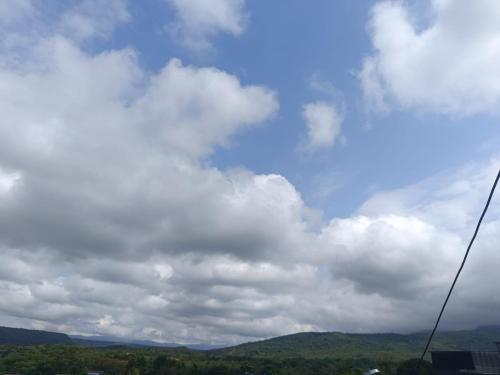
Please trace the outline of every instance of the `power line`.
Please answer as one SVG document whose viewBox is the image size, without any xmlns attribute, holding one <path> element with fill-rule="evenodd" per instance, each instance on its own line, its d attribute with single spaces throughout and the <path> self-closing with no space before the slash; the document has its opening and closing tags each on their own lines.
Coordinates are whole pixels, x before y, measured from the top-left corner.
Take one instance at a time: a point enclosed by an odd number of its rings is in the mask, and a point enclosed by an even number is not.
<svg viewBox="0 0 500 375">
<path fill-rule="evenodd" d="M 456 275 L 451 286 L 443 305 L 441 309 L 430 336 L 429 337 L 425 348 L 419 360 L 422 361 L 428 350 L 433 337 L 436 331 L 444 311 L 458 278 L 464 266 L 468 256 L 473 243 L 478 233 L 480 226 L 488 208 L 493 195 L 500 177 L 500 170 L 499 170 L 489 195 L 485 206 L 478 222 L 471 240 L 467 248 L 465 255 Z"/>
</svg>

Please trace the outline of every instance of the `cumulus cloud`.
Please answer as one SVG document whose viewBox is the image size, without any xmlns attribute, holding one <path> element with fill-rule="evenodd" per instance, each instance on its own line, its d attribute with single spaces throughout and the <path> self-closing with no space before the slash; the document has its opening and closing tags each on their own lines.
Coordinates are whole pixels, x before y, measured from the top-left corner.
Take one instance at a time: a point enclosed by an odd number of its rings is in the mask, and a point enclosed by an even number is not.
<svg viewBox="0 0 500 375">
<path fill-rule="evenodd" d="M 220 170 L 210 165 L 209 158 L 218 147 L 226 147 L 239 132 L 268 122 L 279 108 L 276 93 L 264 86 L 242 84 L 237 77 L 212 67 L 193 67 L 172 58 L 155 74 L 141 68 L 134 49 L 85 52 L 78 37 L 51 33 L 40 35 L 22 64 L 3 64 L 16 51 L 2 50 L 0 72 L 0 323 L 77 333 L 104 334 L 181 342 L 236 342 L 305 330 L 398 331 L 427 328 L 455 269 L 491 179 L 500 164 L 495 158 L 438 176 L 400 190 L 377 193 L 350 217 L 321 222 L 318 214 L 305 205 L 299 192 L 285 177 L 275 174 L 259 175 L 244 169 Z M 489 296 L 494 294 L 500 213 L 496 197 L 474 253 L 461 281 L 455 300 L 469 308 L 450 308 L 449 328 L 498 322 L 499 301 Z"/>
<path fill-rule="evenodd" d="M 62 17 L 60 26 L 64 32 L 68 33 L 74 38 L 81 40 L 88 39 L 94 37 L 108 37 L 114 28 L 119 24 L 128 21 L 130 17 L 125 0 L 83 0 L 75 6 L 67 11 Z"/>
<path fill-rule="evenodd" d="M 359 76 L 370 107 L 385 110 L 392 104 L 434 112 L 458 115 L 468 115 L 478 113 L 496 113 L 500 100 L 500 69 L 498 63 L 500 56 L 500 49 L 498 41 L 500 37 L 500 7 L 497 1 L 491 0 L 468 1 L 464 0 L 432 0 L 432 17 L 424 22 L 424 27 L 417 26 L 416 18 L 404 2 L 383 1 L 376 4 L 372 10 L 369 30 L 374 49 L 374 53 L 366 58 Z"/>
<path fill-rule="evenodd" d="M 332 147 L 340 133 L 343 119 L 337 108 L 332 104 L 321 101 L 314 102 L 304 105 L 302 114 L 307 126 L 307 138 L 305 142 L 302 146 L 307 152 L 313 152 L 322 149 Z"/>
<path fill-rule="evenodd" d="M 228 33 L 236 36 L 241 34 L 246 27 L 247 16 L 244 9 L 245 5 L 245 0 L 214 0 L 209 2 L 202 0 L 166 0 L 176 11 L 176 21 L 168 26 L 169 30 L 177 41 L 188 48 L 199 51 L 208 50 L 212 48 L 211 39 L 223 33 Z"/>
<path fill-rule="evenodd" d="M 216 69 L 185 67 L 177 60 L 170 61 L 159 74 L 144 81 L 132 51 L 126 50 L 91 56 L 86 55 L 65 39 L 57 38 L 43 41 L 42 53 L 49 70 L 35 76 L 25 76 L 8 70 L 0 73 L 3 81 L 2 108 L 6 125 L 0 131 L 5 144 L 2 151 L 3 166 L 22 175 L 17 188 L 2 205 L 5 214 L 2 227 L 11 245 L 26 246 L 40 235 L 46 237 L 46 246 L 57 248 L 71 248 L 75 254 L 88 251 L 101 252 L 150 250 L 169 247 L 169 251 L 183 251 L 203 244 L 216 250 L 225 244 L 219 242 L 219 235 L 233 231 L 235 236 L 248 234 L 247 246 L 256 246 L 262 238 L 251 236 L 250 226 L 228 227 L 228 219 L 237 221 L 247 216 L 257 226 L 264 225 L 243 208 L 248 204 L 260 205 L 259 200 L 267 200 L 266 194 L 254 196 L 252 204 L 238 198 L 240 185 L 250 193 L 252 184 L 260 192 L 283 186 L 290 191 L 291 199 L 281 201 L 282 209 L 293 217 L 300 214 L 294 202 L 296 193 L 283 178 L 268 176 L 259 177 L 235 172 L 230 177 L 216 170 L 200 168 L 196 163 L 211 152 L 213 148 L 227 143 L 230 135 L 242 128 L 258 124 L 273 114 L 278 106 L 274 94 L 265 88 L 256 86 L 242 87 L 236 78 Z M 134 245 L 123 238 L 121 230 L 130 227 Z M 28 208 L 39 212 L 24 219 L 22 211 Z M 141 206 L 142 215 L 124 218 Z M 15 134 L 8 129 L 15 124 L 23 124 Z M 227 211 L 225 215 L 212 215 L 219 207 Z M 163 216 L 162 210 L 173 214 L 174 222 Z M 120 196 L 123 203 L 101 205 L 106 201 L 110 203 Z M 191 210 L 185 208 L 195 201 L 199 203 Z M 145 227 L 150 234 L 143 238 L 141 232 Z M 245 251 L 245 244 L 233 251 Z M 112 181 L 121 181 L 118 185 L 111 186 Z M 101 226 L 99 217 L 108 223 Z M 65 221 L 65 230 L 58 226 Z M 86 240 L 80 246 L 78 238 Z M 267 236 L 274 236 L 270 228 Z M 7 212 L 14 215 L 8 220 Z M 88 202 L 81 206 L 82 199 Z"/>
</svg>

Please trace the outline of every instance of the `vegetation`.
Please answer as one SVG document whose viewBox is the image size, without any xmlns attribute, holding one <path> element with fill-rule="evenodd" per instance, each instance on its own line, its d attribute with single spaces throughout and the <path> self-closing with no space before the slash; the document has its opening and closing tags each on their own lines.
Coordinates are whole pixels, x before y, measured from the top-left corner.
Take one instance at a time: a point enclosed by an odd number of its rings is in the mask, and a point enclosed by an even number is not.
<svg viewBox="0 0 500 375">
<path fill-rule="evenodd" d="M 420 363 L 415 359 L 423 348 L 427 334 L 421 333 L 407 335 L 387 334 L 346 334 L 334 333 L 303 333 L 279 337 L 258 342 L 244 344 L 229 348 L 205 351 L 198 351 L 185 348 L 171 348 L 116 345 L 105 347 L 87 347 L 72 343 L 68 345 L 35 345 L 31 346 L 9 345 L 0 345 L 0 374 L 48 375 L 59 374 L 85 374 L 92 370 L 105 371 L 106 375 L 121 374 L 125 375 L 202 374 L 261 374 L 289 375 L 298 374 L 315 374 L 362 375 L 369 367 L 376 367 L 385 375 L 431 375 L 429 362 Z M 443 332 L 437 335 L 433 344 L 433 350 L 471 349 L 476 350 L 494 350 L 493 342 L 500 338 L 500 327 L 485 327 L 470 331 Z"/>
<path fill-rule="evenodd" d="M 214 353 L 221 355 L 263 357 L 290 357 L 299 356 L 307 358 L 327 358 L 332 356 L 344 358 L 362 357 L 391 360 L 402 360 L 416 357 L 420 354 L 425 345 L 428 336 L 428 332 L 422 332 L 410 334 L 348 334 L 335 332 L 327 333 L 301 333 L 289 335 L 212 351 Z M 500 327 L 483 327 L 468 331 L 453 331 L 436 333 L 431 350 L 495 350 L 494 341 L 500 341 Z"/>
<path fill-rule="evenodd" d="M 264 358 L 216 356 L 206 352 L 198 352 L 186 349 L 113 347 L 109 348 L 94 348 L 74 346 L 51 345 L 41 346 L 0 346 L 0 374 L 9 373 L 32 375 L 77 374 L 85 374 L 89 371 L 104 371 L 106 375 L 159 375 L 174 374 L 178 375 L 215 374 L 219 375 L 232 374 L 265 374 L 270 375 L 315 374 L 362 375 L 367 368 L 374 365 L 378 366 L 383 371 L 384 375 L 396 375 L 397 363 L 388 361 L 376 363 L 368 359 L 358 358 L 354 359 L 334 358 Z"/>
<path fill-rule="evenodd" d="M 411 359 L 403 362 L 399 365 L 397 371 L 397 375 L 432 375 L 432 367 L 430 363 L 416 358 L 415 359 Z"/>
</svg>

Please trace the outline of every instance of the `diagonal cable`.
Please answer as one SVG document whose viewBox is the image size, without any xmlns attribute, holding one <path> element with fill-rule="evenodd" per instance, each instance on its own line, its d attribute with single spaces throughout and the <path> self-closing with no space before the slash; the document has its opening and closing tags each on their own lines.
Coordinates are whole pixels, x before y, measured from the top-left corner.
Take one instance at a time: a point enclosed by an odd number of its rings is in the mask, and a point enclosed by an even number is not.
<svg viewBox="0 0 500 375">
<path fill-rule="evenodd" d="M 431 342 L 436 331 L 446 306 L 460 274 L 464 266 L 469 254 L 471 247 L 474 242 L 477 235 L 482 222 L 485 215 L 489 206 L 494 193 L 498 182 L 500 178 L 500 170 L 499 170 L 490 192 L 485 206 L 477 224 L 473 235 L 470 241 L 465 254 L 462 262 L 458 270 L 441 309 L 432 331 L 428 339 L 427 343 L 423 352 L 420 358 L 421 362 L 422 361 L 428 350 Z"/>
</svg>

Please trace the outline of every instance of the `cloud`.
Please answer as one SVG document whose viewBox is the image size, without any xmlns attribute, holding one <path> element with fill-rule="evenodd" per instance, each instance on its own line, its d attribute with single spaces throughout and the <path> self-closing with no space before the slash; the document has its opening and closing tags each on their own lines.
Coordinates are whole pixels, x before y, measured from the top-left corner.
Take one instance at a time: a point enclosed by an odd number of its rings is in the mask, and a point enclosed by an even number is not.
<svg viewBox="0 0 500 375">
<path fill-rule="evenodd" d="M 268 123 L 278 111 L 277 93 L 264 86 L 241 83 L 237 77 L 214 67 L 194 67 L 172 58 L 157 73 L 142 69 L 132 48 L 89 52 L 82 48 L 80 38 L 55 32 L 38 36 L 19 64 L 4 63 L 17 52 L 6 48 L 0 56 L 0 314 L 0 323 L 75 333 L 105 334 L 180 342 L 217 342 L 230 343 L 305 330 L 400 331 L 428 328 L 459 261 L 499 161 L 494 157 L 395 191 L 378 192 L 350 217 L 321 222 L 319 214 L 306 206 L 300 194 L 286 178 L 277 174 L 257 174 L 245 169 L 221 170 L 211 166 L 210 157 L 220 147 L 227 147 L 238 133 Z M 444 323 L 447 327 L 471 326 L 498 322 L 499 300 L 490 297 L 495 294 L 500 215 L 496 196 L 455 295 Z"/>
<path fill-rule="evenodd" d="M 308 152 L 314 152 L 323 149 L 332 147 L 341 130 L 341 125 L 343 120 L 342 116 L 334 105 L 321 101 L 314 102 L 304 105 L 302 115 L 307 125 L 308 130 L 307 134 L 307 138 L 303 147 Z"/>
<path fill-rule="evenodd" d="M 181 44 L 193 50 L 200 51 L 210 50 L 212 47 L 211 40 L 220 34 L 227 33 L 237 36 L 244 31 L 248 17 L 244 11 L 245 4 L 245 0 L 216 0 L 208 2 L 201 0 L 165 0 L 176 10 L 176 20 L 168 27 L 174 38 Z"/>
<path fill-rule="evenodd" d="M 83 45 L 88 48 L 92 42 L 98 39 L 109 39 L 114 31 L 118 26 L 127 22 L 131 19 L 128 9 L 128 2 L 124 0 L 85 0 L 61 3 L 36 1 L 27 0 L 13 1 L 7 0 L 0 5 L 0 31 L 4 35 L 0 42 L 0 48 L 3 54 L 0 64 L 11 69 L 23 70 L 27 73 L 32 70 L 45 68 L 45 59 L 36 53 L 43 53 L 40 41 L 59 38 L 71 39 L 74 44 Z"/>
<path fill-rule="evenodd" d="M 0 195 L 4 194 L 5 195 L 11 192 L 11 190 L 15 187 L 21 176 L 17 173 L 9 173 L 0 169 Z"/>
<path fill-rule="evenodd" d="M 10 24 L 28 16 L 31 16 L 34 12 L 34 7 L 31 0 L 5 0 L 0 3 L 0 25 Z"/>
<path fill-rule="evenodd" d="M 324 229 L 323 234 L 329 245 L 337 249 L 333 260 L 335 267 L 332 271 L 335 277 L 346 277 L 353 281 L 356 288 L 365 293 L 376 293 L 384 296 L 413 299 L 417 298 L 429 287 L 444 286 L 449 279 L 441 276 L 438 266 L 449 270 L 454 266 L 453 256 L 454 250 L 464 248 L 459 236 L 441 230 L 430 223 L 409 215 L 378 215 L 374 217 L 356 216 L 349 219 L 334 220 Z M 439 265 L 428 261 L 434 256 L 436 249 L 439 255 Z"/>
<path fill-rule="evenodd" d="M 146 80 L 131 50 L 108 52 L 95 56 L 86 55 L 67 40 L 58 38 L 41 41 L 41 57 L 49 70 L 30 77 L 6 70 L 0 73 L 5 89 L 1 108 L 6 124 L 0 131 L 2 135 L 2 167 L 21 175 L 17 190 L 12 190 L 2 205 L 5 214 L 0 219 L 8 243 L 13 246 L 46 246 L 79 256 L 87 252 L 120 253 L 127 249 L 131 251 L 161 249 L 165 251 L 195 251 L 198 245 L 220 251 L 219 247 L 229 246 L 218 238 L 222 235 L 248 236 L 248 241 L 235 251 L 246 252 L 245 246 L 255 247 L 264 239 L 251 235 L 251 227 L 265 225 L 245 209 L 248 204 L 267 209 L 267 190 L 280 189 L 290 195 L 290 200 L 284 199 L 276 208 L 290 213 L 291 218 L 301 213 L 296 208 L 297 193 L 283 178 L 270 176 L 253 176 L 247 173 L 223 174 L 217 170 L 200 168 L 197 163 L 212 152 L 214 147 L 227 144 L 230 135 L 243 128 L 256 125 L 270 117 L 277 109 L 275 94 L 265 88 L 256 86 L 241 86 L 236 78 L 213 68 L 195 68 L 183 65 L 177 60 L 170 61 L 160 73 Z M 274 237 L 271 228 L 282 223 L 280 216 L 263 236 Z M 231 220 L 248 222 L 240 227 L 230 226 Z M 12 133 L 9 129 L 14 124 L 19 125 L 19 131 Z M 124 239 L 122 231 L 129 232 L 132 238 Z M 247 194 L 240 199 L 240 188 Z M 143 237 L 142 230 L 147 230 L 149 236 Z M 190 210 L 191 202 L 199 202 Z M 215 215 L 221 208 L 225 214 Z M 122 181 L 117 186 L 111 181 Z M 132 212 L 143 213 L 136 217 Z"/>
<path fill-rule="evenodd" d="M 83 0 L 75 6 L 64 13 L 62 17 L 60 26 L 62 30 L 76 39 L 83 40 L 95 37 L 108 37 L 112 31 L 118 24 L 126 22 L 131 18 L 127 8 L 127 4 L 125 0 Z"/>
<path fill-rule="evenodd" d="M 498 42 L 500 35 L 500 6 L 495 0 L 465 1 L 432 0 L 432 18 L 425 20 L 423 28 L 418 24 L 415 16 L 403 2 L 383 1 L 376 4 L 372 10 L 369 28 L 374 50 L 372 54 L 366 58 L 359 76 L 364 92 L 369 104 L 372 108 L 385 110 L 390 106 L 397 105 L 407 108 L 454 115 L 470 115 L 478 113 L 496 113 L 500 100 L 500 69 L 497 62 L 500 57 L 500 48 Z"/>
</svg>

